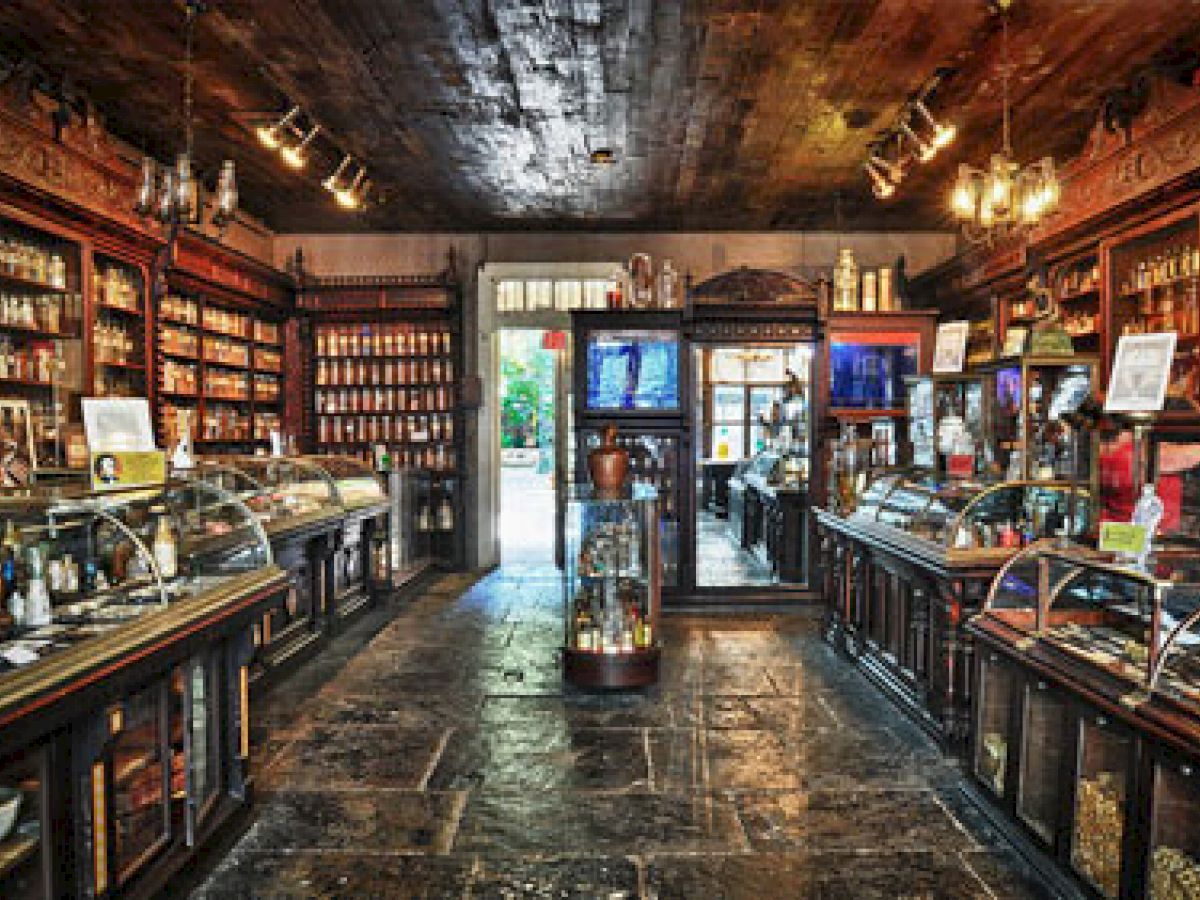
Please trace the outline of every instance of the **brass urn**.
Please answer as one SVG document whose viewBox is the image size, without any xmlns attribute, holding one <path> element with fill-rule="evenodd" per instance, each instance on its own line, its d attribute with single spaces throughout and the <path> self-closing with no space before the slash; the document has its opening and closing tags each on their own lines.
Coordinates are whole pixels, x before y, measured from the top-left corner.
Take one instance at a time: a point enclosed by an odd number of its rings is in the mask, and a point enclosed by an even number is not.
<svg viewBox="0 0 1200 900">
<path fill-rule="evenodd" d="M 618 429 L 614 424 L 604 426 L 601 446 L 590 451 L 587 458 L 589 474 L 596 493 L 605 496 L 613 496 L 620 493 L 625 483 L 629 466 L 629 452 L 617 444 Z"/>
</svg>

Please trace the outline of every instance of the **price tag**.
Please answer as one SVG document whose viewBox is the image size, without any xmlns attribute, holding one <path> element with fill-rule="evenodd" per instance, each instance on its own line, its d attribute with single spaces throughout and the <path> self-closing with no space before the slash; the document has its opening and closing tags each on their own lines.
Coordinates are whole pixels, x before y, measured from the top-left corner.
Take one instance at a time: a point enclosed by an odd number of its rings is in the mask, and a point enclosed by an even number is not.
<svg viewBox="0 0 1200 900">
<path fill-rule="evenodd" d="M 1102 552 L 1109 552 L 1139 555 L 1144 550 L 1147 538 L 1147 534 L 1145 526 L 1128 523 L 1110 522 L 1101 523 L 1098 548 Z"/>
</svg>

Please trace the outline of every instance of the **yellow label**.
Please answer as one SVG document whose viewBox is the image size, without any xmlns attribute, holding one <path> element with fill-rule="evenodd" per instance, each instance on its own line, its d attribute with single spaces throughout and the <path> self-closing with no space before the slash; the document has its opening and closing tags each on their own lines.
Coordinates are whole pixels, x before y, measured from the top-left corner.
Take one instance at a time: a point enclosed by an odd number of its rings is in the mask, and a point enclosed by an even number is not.
<svg viewBox="0 0 1200 900">
<path fill-rule="evenodd" d="M 97 491 L 114 490 L 165 483 L 166 477 L 166 454 L 161 451 L 116 451 L 112 452 L 94 452 L 90 454 L 91 487 Z"/>
<path fill-rule="evenodd" d="M 1103 522 L 1101 526 L 1098 549 L 1102 552 L 1113 552 L 1133 554 L 1139 554 L 1144 550 L 1146 542 L 1146 530 L 1145 526 L 1128 523 L 1110 522 Z"/>
<path fill-rule="evenodd" d="M 96 894 L 102 894 L 107 891 L 108 882 L 106 794 L 105 787 L 105 768 L 103 762 L 96 762 L 92 768 L 92 776 L 93 858 L 95 890 Z"/>
<path fill-rule="evenodd" d="M 119 707 L 114 707 L 109 714 L 109 727 L 110 735 L 115 735 L 121 731 L 123 727 L 123 710 Z"/>
</svg>

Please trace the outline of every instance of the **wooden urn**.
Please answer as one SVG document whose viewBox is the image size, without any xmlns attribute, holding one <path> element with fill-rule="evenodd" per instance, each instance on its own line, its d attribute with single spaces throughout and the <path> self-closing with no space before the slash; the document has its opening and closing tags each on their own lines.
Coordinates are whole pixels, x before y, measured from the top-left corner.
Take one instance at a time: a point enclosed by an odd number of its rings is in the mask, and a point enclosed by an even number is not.
<svg viewBox="0 0 1200 900">
<path fill-rule="evenodd" d="M 587 458 L 588 468 L 593 487 L 597 494 L 603 496 L 618 496 L 624 487 L 629 467 L 629 452 L 617 444 L 618 428 L 610 423 L 603 428 L 601 446 L 590 451 Z"/>
</svg>

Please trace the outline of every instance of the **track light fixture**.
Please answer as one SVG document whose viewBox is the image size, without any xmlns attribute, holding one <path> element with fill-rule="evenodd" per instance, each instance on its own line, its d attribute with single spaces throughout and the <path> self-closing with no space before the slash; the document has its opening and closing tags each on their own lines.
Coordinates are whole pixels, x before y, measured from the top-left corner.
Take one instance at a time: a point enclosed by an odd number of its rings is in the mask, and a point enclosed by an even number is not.
<svg viewBox="0 0 1200 900">
<path fill-rule="evenodd" d="M 334 193 L 338 190 L 344 173 L 349 167 L 352 161 L 352 157 L 347 153 L 337 167 L 327 178 L 323 180 L 322 185 L 329 192 Z"/>
<path fill-rule="evenodd" d="M 956 127 L 952 124 L 939 123 L 932 115 L 922 100 L 918 99 L 912 106 L 926 123 L 932 131 L 932 145 L 937 150 L 943 149 L 951 144 L 956 136 Z"/>
<path fill-rule="evenodd" d="M 877 199 L 887 199 L 895 193 L 895 184 L 882 175 L 873 165 L 870 159 L 863 165 L 872 183 L 872 192 Z"/>
<path fill-rule="evenodd" d="M 334 191 L 335 199 L 340 206 L 346 209 L 357 209 L 361 204 L 367 188 L 364 182 L 366 171 L 365 167 L 360 166 L 355 177 L 348 187 Z"/>
<path fill-rule="evenodd" d="M 297 144 L 286 146 L 280 150 L 281 157 L 288 166 L 294 169 L 302 169 L 306 163 L 305 150 L 320 131 L 320 126 L 314 122 L 312 127 Z"/>
<path fill-rule="evenodd" d="M 933 159 L 937 152 L 936 146 L 920 137 L 911 127 L 907 119 L 901 119 L 899 125 L 899 131 L 912 142 L 915 148 L 916 158 L 923 164 Z"/>
<path fill-rule="evenodd" d="M 300 112 L 300 105 L 295 105 L 280 120 L 269 126 L 264 125 L 257 128 L 256 133 L 259 140 L 263 145 L 273 150 L 279 149 L 282 144 L 284 135 Z"/>
</svg>

